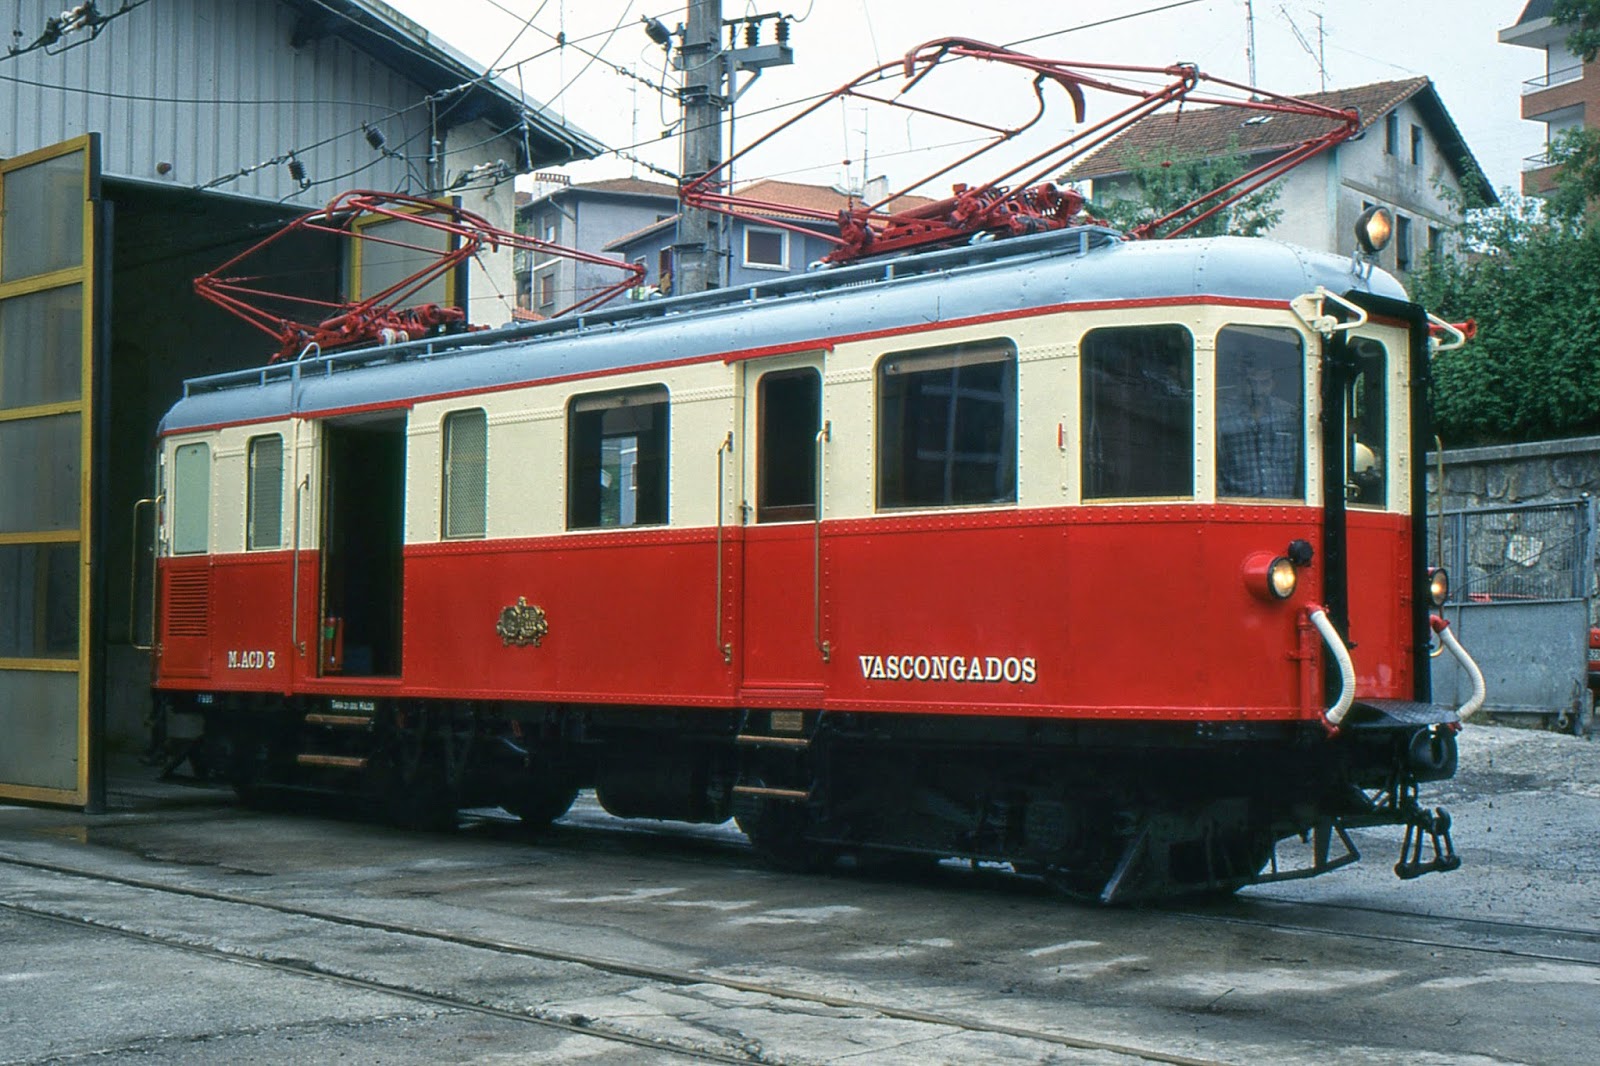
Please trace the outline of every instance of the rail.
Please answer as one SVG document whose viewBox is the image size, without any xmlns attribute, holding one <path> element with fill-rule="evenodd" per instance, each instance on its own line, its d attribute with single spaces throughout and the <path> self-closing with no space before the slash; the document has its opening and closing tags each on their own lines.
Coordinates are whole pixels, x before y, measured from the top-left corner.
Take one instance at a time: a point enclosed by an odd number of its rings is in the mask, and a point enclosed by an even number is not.
<svg viewBox="0 0 1600 1066">
<path fill-rule="evenodd" d="M 1521 95 L 1529 95 L 1550 88 L 1582 79 L 1584 69 L 1582 63 L 1548 72 L 1544 75 L 1525 80 L 1522 84 Z"/>
</svg>

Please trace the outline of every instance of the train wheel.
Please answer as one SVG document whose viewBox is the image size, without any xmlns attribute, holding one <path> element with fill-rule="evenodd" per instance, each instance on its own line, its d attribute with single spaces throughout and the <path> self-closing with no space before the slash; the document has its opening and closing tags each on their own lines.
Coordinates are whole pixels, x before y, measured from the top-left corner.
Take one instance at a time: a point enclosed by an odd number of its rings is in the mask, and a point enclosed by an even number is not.
<svg viewBox="0 0 1600 1066">
<path fill-rule="evenodd" d="M 536 783 L 530 782 L 520 795 L 505 799 L 503 803 L 504 809 L 518 817 L 522 822 L 524 829 L 535 830 L 544 828 L 568 812 L 577 797 L 578 789 L 574 786 L 565 786 L 558 783 Z"/>
<path fill-rule="evenodd" d="M 810 823 L 809 811 L 802 805 L 792 801 L 742 796 L 735 799 L 734 816 L 736 824 L 749 839 L 753 848 L 768 864 L 787 872 L 817 872 L 831 867 L 840 854 L 837 848 L 808 841 L 805 835 Z"/>
</svg>

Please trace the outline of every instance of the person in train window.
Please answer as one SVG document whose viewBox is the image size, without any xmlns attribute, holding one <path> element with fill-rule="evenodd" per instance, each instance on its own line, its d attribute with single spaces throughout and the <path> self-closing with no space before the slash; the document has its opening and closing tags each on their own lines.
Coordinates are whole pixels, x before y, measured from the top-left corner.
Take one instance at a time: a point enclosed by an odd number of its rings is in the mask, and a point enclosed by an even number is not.
<svg viewBox="0 0 1600 1066">
<path fill-rule="evenodd" d="M 1303 497 L 1303 417 L 1297 395 L 1295 403 L 1285 398 L 1277 385 L 1273 367 L 1259 360 L 1244 361 L 1232 384 L 1222 384 L 1218 391 L 1217 492 L 1222 497 L 1293 499 Z"/>
</svg>

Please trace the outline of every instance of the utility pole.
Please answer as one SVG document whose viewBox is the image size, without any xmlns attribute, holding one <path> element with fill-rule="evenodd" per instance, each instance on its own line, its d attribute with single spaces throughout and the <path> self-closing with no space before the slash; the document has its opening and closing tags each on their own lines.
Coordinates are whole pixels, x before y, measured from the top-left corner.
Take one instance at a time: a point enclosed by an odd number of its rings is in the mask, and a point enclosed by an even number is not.
<svg viewBox="0 0 1600 1066">
<path fill-rule="evenodd" d="M 721 43 L 722 29 L 721 0 L 688 0 L 686 23 L 680 31 L 681 41 L 675 63 L 684 76 L 680 94 L 683 119 L 681 184 L 687 184 L 722 165 L 722 116 L 767 67 L 792 64 L 794 55 L 788 43 L 790 20 L 777 12 L 746 16 L 736 21 L 744 28 L 745 42 L 741 48 L 733 39 L 725 50 Z M 728 251 L 723 247 L 722 216 L 701 209 L 683 208 L 674 245 L 674 294 L 696 293 L 723 284 L 721 264 Z M 777 42 L 763 46 L 759 40 L 761 23 L 774 22 Z M 741 86 L 735 83 L 739 72 L 752 74 Z"/>
<path fill-rule="evenodd" d="M 688 0 L 687 20 L 676 62 L 684 74 L 680 95 L 683 119 L 681 182 L 685 185 L 721 165 L 721 116 L 725 103 L 722 91 L 724 67 L 721 57 L 721 0 Z M 704 209 L 682 209 L 674 251 L 674 293 L 695 293 L 716 286 L 719 274 L 717 261 L 720 251 L 716 221 Z"/>
</svg>

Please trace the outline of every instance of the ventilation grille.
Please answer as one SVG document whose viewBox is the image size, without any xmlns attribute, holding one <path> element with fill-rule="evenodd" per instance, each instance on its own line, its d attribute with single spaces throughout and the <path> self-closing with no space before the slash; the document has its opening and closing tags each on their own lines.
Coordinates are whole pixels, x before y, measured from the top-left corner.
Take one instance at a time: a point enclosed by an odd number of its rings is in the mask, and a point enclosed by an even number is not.
<svg viewBox="0 0 1600 1066">
<path fill-rule="evenodd" d="M 203 637 L 207 635 L 207 623 L 209 611 L 209 574 L 203 570 L 170 575 L 167 589 L 167 636 L 172 637 Z"/>
</svg>

